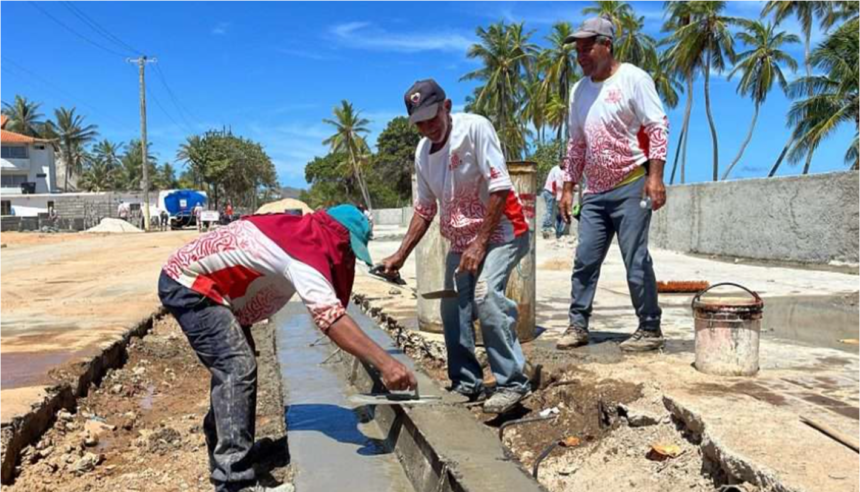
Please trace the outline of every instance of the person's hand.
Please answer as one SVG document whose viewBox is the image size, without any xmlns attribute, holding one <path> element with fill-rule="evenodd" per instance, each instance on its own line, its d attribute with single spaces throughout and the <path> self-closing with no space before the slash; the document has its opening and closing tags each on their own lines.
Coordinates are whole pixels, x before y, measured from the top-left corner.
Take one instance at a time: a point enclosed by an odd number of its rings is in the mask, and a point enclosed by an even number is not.
<svg viewBox="0 0 860 492">
<path fill-rule="evenodd" d="M 646 179 L 643 192 L 644 195 L 650 198 L 652 210 L 657 211 L 666 204 L 666 192 L 664 183 L 657 176 L 649 175 Z"/>
<path fill-rule="evenodd" d="M 380 369 L 382 381 L 386 388 L 391 391 L 414 390 L 417 386 L 417 381 L 414 374 L 401 363 L 391 358 L 388 364 Z"/>
<path fill-rule="evenodd" d="M 459 273 L 469 273 L 476 275 L 479 268 L 483 261 L 486 254 L 486 245 L 481 241 L 477 239 L 471 243 L 461 256 L 461 260 L 457 269 Z"/>
<path fill-rule="evenodd" d="M 570 224 L 571 222 L 571 211 L 573 200 L 573 191 L 566 189 L 563 192 L 562 197 L 558 204 L 559 212 L 561 215 L 562 219 L 565 223 Z"/>
<path fill-rule="evenodd" d="M 387 277 L 393 278 L 397 276 L 405 261 L 406 260 L 396 253 L 382 260 L 382 262 L 377 266 L 380 266 L 379 273 Z"/>
</svg>

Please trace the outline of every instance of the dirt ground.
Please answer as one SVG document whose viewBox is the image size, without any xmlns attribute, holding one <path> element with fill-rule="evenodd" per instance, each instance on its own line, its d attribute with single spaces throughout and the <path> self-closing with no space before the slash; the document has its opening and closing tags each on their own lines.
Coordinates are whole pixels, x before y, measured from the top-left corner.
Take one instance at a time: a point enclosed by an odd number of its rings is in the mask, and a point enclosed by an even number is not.
<svg viewBox="0 0 860 492">
<path fill-rule="evenodd" d="M 37 444 L 24 450 L 14 485 L 3 488 L 11 492 L 73 492 L 111 490 L 136 491 L 209 491 L 207 453 L 201 422 L 209 406 L 209 374 L 197 359 L 174 319 L 167 316 L 158 320 L 150 334 L 129 344 L 127 362 L 120 368 L 110 371 L 98 387 L 92 386 L 88 396 L 79 400 L 75 413 L 61 412 L 54 425 Z M 257 415 L 257 439 L 261 457 L 255 466 L 264 483 L 271 485 L 290 479 L 283 412 L 283 402 L 272 327 L 266 323 L 253 328 L 258 354 L 259 387 Z"/>
</svg>

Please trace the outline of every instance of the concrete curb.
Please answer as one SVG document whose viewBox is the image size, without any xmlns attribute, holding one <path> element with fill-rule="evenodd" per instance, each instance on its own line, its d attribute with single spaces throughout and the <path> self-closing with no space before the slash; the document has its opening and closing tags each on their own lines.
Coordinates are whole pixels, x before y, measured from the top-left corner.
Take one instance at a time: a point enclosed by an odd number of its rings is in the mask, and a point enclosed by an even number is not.
<svg viewBox="0 0 860 492">
<path fill-rule="evenodd" d="M 442 403 L 409 407 L 383 405 L 366 408 L 387 436 L 386 440 L 396 454 L 415 490 L 419 492 L 494 492 L 499 490 L 544 491 L 543 487 L 528 474 L 507 452 L 495 433 L 476 421 L 469 410 L 455 402 L 436 382 L 416 367 L 416 371 L 422 395 L 437 395 L 442 397 Z M 345 354 L 341 361 L 342 369 L 347 372 L 350 381 L 359 391 L 368 392 L 382 388 L 381 380 L 374 369 L 361 363 L 358 359 Z M 387 333 L 379 328 L 379 333 L 371 335 L 378 343 L 386 340 L 393 345 Z M 381 313 L 371 316 L 357 295 L 354 300 L 358 306 L 377 322 Z M 396 320 L 386 316 L 385 325 L 397 324 Z"/>
<path fill-rule="evenodd" d="M 0 438 L 3 450 L 0 483 L 11 484 L 14 480 L 14 472 L 21 450 L 27 446 L 36 442 L 53 423 L 57 412 L 61 409 L 73 410 L 76 405 L 76 398 L 86 396 L 90 385 L 99 383 L 108 370 L 123 365 L 126 355 L 126 348 L 133 337 L 141 338 L 151 330 L 155 320 L 163 316 L 166 311 L 160 307 L 151 314 L 146 316 L 130 327 L 122 336 L 88 360 L 75 363 L 69 368 L 71 373 L 64 377 L 64 381 L 47 388 L 47 396 L 40 402 L 32 406 L 31 411 L 24 415 L 16 417 L 10 422 L 2 427 Z"/>
<path fill-rule="evenodd" d="M 701 437 L 701 448 L 704 456 L 719 465 L 723 471 L 738 483 L 748 482 L 769 491 L 778 492 L 803 492 L 800 490 L 783 484 L 775 471 L 763 466 L 758 465 L 746 457 L 726 447 L 710 433 L 703 417 L 670 396 L 663 396 L 663 403 L 672 415 L 679 420 L 691 431 Z"/>
</svg>

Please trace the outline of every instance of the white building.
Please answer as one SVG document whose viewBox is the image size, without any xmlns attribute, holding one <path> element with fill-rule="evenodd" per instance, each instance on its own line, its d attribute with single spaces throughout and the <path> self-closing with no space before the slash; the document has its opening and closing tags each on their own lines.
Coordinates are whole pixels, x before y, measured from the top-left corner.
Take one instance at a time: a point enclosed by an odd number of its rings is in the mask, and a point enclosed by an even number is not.
<svg viewBox="0 0 860 492">
<path fill-rule="evenodd" d="M 4 114 L 0 122 L 0 148 L 2 152 L 0 159 L 0 196 L 20 195 L 26 192 L 40 194 L 53 193 L 57 192 L 56 171 L 54 148 L 50 141 L 27 136 L 9 131 L 5 129 L 8 119 Z M 4 209 L 0 215 L 9 215 L 8 211 Z"/>
</svg>

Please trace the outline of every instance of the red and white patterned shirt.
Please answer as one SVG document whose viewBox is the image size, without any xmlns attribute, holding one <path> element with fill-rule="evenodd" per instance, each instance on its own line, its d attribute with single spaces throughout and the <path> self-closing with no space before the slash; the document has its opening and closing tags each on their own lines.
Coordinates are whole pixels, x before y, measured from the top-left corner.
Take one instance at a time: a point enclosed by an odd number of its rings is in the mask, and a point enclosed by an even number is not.
<svg viewBox="0 0 860 492">
<path fill-rule="evenodd" d="M 503 244 L 511 241 L 528 230 L 521 202 L 513 187 L 497 135 L 491 123 L 485 118 L 478 115 L 461 113 L 452 115 L 452 129 L 445 147 L 431 154 L 432 141 L 423 137 L 416 150 L 415 165 L 417 180 L 417 195 L 414 205 L 415 213 L 428 220 L 432 220 L 437 212 L 437 201 L 441 205 L 440 234 L 451 242 L 451 251 L 462 252 L 477 238 L 486 216 L 490 193 L 506 190 L 510 190 L 499 225 L 490 238 L 491 244 Z"/>
<path fill-rule="evenodd" d="M 569 117 L 569 142 L 564 162 L 565 182 L 579 182 L 584 174 L 587 182 L 584 193 L 601 193 L 613 189 L 638 166 L 650 160 L 666 160 L 668 140 L 668 120 L 651 77 L 646 72 L 631 64 L 623 63 L 611 77 L 602 82 L 596 83 L 589 77 L 579 80 L 572 90 Z"/>
<path fill-rule="evenodd" d="M 199 237 L 172 254 L 163 268 L 167 275 L 186 287 L 230 308 L 241 325 L 247 326 L 270 317 L 278 311 L 297 293 L 310 312 L 317 326 L 324 331 L 345 313 L 353 283 L 355 259 L 347 230 L 323 210 L 301 217 L 284 214 L 255 215 L 235 222 Z"/>
</svg>

